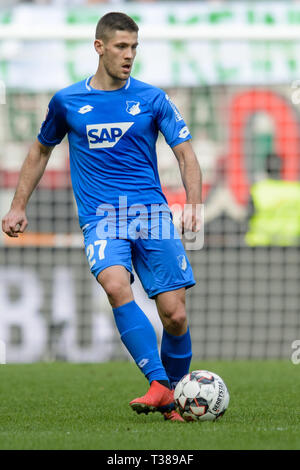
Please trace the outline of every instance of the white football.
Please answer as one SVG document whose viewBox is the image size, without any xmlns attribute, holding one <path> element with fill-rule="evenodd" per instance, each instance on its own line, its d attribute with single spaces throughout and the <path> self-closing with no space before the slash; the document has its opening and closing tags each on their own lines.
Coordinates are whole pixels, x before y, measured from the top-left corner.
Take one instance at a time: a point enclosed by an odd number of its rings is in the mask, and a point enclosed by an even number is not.
<svg viewBox="0 0 300 470">
<path fill-rule="evenodd" d="M 213 421 L 222 416 L 228 407 L 230 396 L 226 385 L 222 378 L 215 373 L 205 370 L 195 370 L 183 377 L 178 383 L 174 392 L 174 397 L 175 403 L 182 417 L 187 421 Z"/>
</svg>

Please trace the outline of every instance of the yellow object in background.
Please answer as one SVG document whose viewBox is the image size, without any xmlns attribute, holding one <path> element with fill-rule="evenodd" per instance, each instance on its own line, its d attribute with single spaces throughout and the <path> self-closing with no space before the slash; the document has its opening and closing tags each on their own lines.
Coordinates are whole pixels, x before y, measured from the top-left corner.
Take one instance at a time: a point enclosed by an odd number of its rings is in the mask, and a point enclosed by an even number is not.
<svg viewBox="0 0 300 470">
<path fill-rule="evenodd" d="M 251 189 L 251 194 L 254 208 L 254 212 L 249 222 L 249 229 L 245 238 L 246 243 L 250 246 L 265 246 L 269 245 L 278 246 L 294 246 L 300 244 L 300 182 L 296 181 L 285 181 L 279 180 L 267 179 L 254 184 Z"/>
</svg>

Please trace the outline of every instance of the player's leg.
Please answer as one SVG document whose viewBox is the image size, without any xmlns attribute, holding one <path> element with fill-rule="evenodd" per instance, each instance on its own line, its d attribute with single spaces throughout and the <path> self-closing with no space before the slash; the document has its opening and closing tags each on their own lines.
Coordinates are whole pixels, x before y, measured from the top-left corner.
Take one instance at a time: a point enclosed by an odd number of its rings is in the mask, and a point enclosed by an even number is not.
<svg viewBox="0 0 300 470">
<path fill-rule="evenodd" d="M 146 413 L 150 411 L 156 411 L 167 412 L 170 420 L 182 420 L 179 416 L 174 416 L 173 410 L 173 394 L 170 389 L 168 378 L 161 361 L 157 345 L 157 340 L 154 328 L 145 314 L 135 302 L 130 284 L 130 276 L 124 266 L 116 265 L 105 269 L 98 274 L 97 279 L 105 291 L 113 310 L 115 321 L 123 343 L 135 361 L 150 383 L 150 388 L 146 395 L 131 401 L 130 404 L 134 411 Z"/>
<path fill-rule="evenodd" d="M 132 408 L 139 412 L 156 411 L 160 406 L 168 408 L 173 407 L 173 394 L 171 390 L 167 375 L 160 359 L 155 331 L 150 321 L 134 300 L 131 284 L 133 279 L 131 261 L 131 248 L 130 241 L 122 239 L 111 239 L 99 240 L 97 233 L 97 223 L 86 226 L 84 232 L 86 252 L 92 273 L 105 290 L 113 310 L 115 321 L 123 343 L 135 361 L 150 383 L 150 392 L 142 399 L 133 400 L 131 404 Z"/>
<path fill-rule="evenodd" d="M 157 306 L 164 328 L 161 352 L 161 359 L 170 383 L 173 389 L 182 376 L 186 374 L 189 370 L 191 358 L 191 341 L 185 313 L 185 287 L 178 290 L 159 294 L 156 299 Z M 164 414 L 165 419 L 173 421 L 184 421 L 176 411 L 173 402 L 173 394 L 163 386 L 156 381 L 151 384 L 149 391 L 143 396 L 135 399 L 130 404 L 133 409 L 138 412 L 159 411 Z"/>
<path fill-rule="evenodd" d="M 164 327 L 161 344 L 161 359 L 166 371 L 172 388 L 174 388 L 180 379 L 188 373 L 192 356 L 192 348 L 190 332 L 188 325 L 185 304 L 185 287 L 179 289 L 158 294 L 155 299 L 158 311 Z"/>
<path fill-rule="evenodd" d="M 133 264 L 143 286 L 149 297 L 155 299 L 164 328 L 161 347 L 161 358 L 173 388 L 183 375 L 188 374 L 192 353 L 190 332 L 188 326 L 185 305 L 185 290 L 195 284 L 192 269 L 179 236 L 174 226 L 170 215 L 165 213 L 160 220 L 160 237 L 157 237 L 158 229 L 149 240 L 137 239 L 133 253 Z"/>
<path fill-rule="evenodd" d="M 178 382 L 189 370 L 192 354 L 190 332 L 188 327 L 185 309 L 185 287 L 180 289 L 161 293 L 156 296 L 156 303 L 158 311 L 164 327 L 161 346 L 161 359 L 173 391 Z M 157 410 L 163 413 L 165 419 L 173 421 L 184 421 L 181 417 L 175 410 L 175 405 L 166 407 L 159 404 L 159 396 L 163 397 L 165 392 L 165 387 L 153 390 L 150 389 L 145 396 L 136 399 L 131 402 L 131 406 L 138 412 L 144 411 L 143 408 L 150 411 Z M 174 396 L 168 393 L 168 397 Z M 152 402 L 154 406 L 150 406 Z M 157 385 L 157 382 L 152 383 Z"/>
<path fill-rule="evenodd" d="M 97 279 L 105 291 L 107 295 L 113 311 L 116 324 L 120 334 L 122 341 L 140 369 L 144 374 L 150 383 L 155 380 L 168 383 L 168 378 L 160 360 L 155 331 L 147 316 L 135 302 L 130 284 L 130 275 L 124 266 L 119 265 L 115 265 L 106 268 L 98 274 Z"/>
<path fill-rule="evenodd" d="M 88 225 L 83 231 L 87 256 L 92 273 L 105 290 L 113 310 L 115 321 L 121 337 L 122 341 L 140 369 L 144 374 L 150 383 L 156 380 L 168 384 L 168 378 L 160 360 L 155 331 L 152 325 L 144 313 L 135 302 L 131 286 L 133 280 L 131 258 L 131 244 L 129 240 L 112 238 L 101 240 L 97 233 L 97 222 Z"/>
</svg>

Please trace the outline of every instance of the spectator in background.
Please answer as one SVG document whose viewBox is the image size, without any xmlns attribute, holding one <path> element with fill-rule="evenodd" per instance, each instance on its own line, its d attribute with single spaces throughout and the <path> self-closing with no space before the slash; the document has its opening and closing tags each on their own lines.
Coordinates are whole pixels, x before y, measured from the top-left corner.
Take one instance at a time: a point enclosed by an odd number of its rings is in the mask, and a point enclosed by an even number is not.
<svg viewBox="0 0 300 470">
<path fill-rule="evenodd" d="M 251 188 L 250 214 L 249 228 L 245 238 L 246 243 L 250 246 L 291 246 L 300 245 L 300 182 L 296 181 L 285 181 L 280 179 L 281 166 L 282 160 L 279 156 L 274 153 L 270 153 L 267 157 L 265 166 L 266 174 L 266 178 L 253 184 Z"/>
</svg>

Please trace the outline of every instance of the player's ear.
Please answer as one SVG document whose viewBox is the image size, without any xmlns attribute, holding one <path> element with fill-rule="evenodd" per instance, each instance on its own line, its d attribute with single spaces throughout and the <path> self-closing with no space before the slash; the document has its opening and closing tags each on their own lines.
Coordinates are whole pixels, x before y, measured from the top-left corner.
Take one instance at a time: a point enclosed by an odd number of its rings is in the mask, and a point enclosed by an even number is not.
<svg viewBox="0 0 300 470">
<path fill-rule="evenodd" d="M 100 39 L 95 39 L 94 43 L 94 47 L 99 56 L 103 55 L 103 48 L 104 44 L 102 40 Z"/>
</svg>

